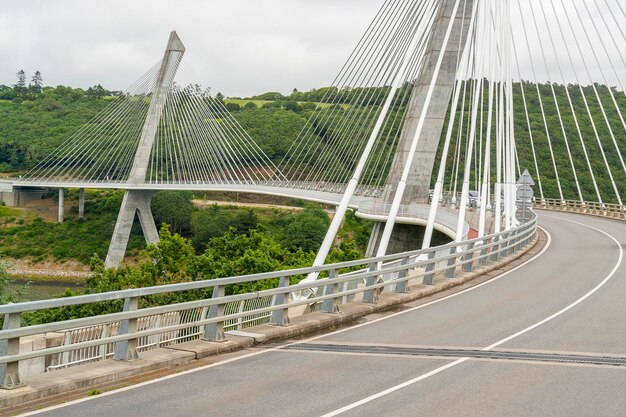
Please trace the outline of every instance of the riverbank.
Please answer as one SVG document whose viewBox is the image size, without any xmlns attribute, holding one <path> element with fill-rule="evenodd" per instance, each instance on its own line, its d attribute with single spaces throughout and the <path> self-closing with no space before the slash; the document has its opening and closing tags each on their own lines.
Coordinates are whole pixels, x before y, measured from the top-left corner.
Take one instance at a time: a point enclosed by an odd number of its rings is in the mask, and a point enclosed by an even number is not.
<svg viewBox="0 0 626 417">
<path fill-rule="evenodd" d="M 11 280 L 62 283 L 83 284 L 85 280 L 93 275 L 88 266 L 78 261 L 70 260 L 63 262 L 56 262 L 50 259 L 38 262 L 33 262 L 30 258 L 18 259 L 10 259 L 4 259 L 8 267 L 7 274 Z"/>
<path fill-rule="evenodd" d="M 8 277 L 24 281 L 28 281 L 32 280 L 44 282 L 56 282 L 79 283 L 84 283 L 85 280 L 93 275 L 93 272 L 73 271 L 56 271 L 33 269 L 15 269 L 11 268 L 7 270 Z"/>
</svg>

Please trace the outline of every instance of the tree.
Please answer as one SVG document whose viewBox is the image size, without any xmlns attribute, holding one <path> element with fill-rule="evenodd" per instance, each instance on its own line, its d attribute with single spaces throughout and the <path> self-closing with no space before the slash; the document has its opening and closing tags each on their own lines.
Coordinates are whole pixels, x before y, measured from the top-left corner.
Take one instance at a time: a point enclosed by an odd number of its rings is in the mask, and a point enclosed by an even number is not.
<svg viewBox="0 0 626 417">
<path fill-rule="evenodd" d="M 187 280 L 185 273 L 186 267 L 195 255 L 194 249 L 188 241 L 179 235 L 171 233 L 167 224 L 163 224 L 159 233 L 159 243 L 147 246 L 146 253 L 150 258 L 152 263 L 157 269 L 155 276 L 161 276 L 170 274 L 179 275 L 180 280 L 184 281 Z"/>
<path fill-rule="evenodd" d="M 249 235 L 251 231 L 258 227 L 258 216 L 250 209 L 239 213 L 234 219 L 231 225 L 236 229 L 237 233 Z"/>
<path fill-rule="evenodd" d="M 256 104 L 253 102 L 247 102 L 244 106 L 243 108 L 246 110 L 256 110 L 258 108 Z"/>
<path fill-rule="evenodd" d="M 191 229 L 191 218 L 195 208 L 192 201 L 193 197 L 193 193 L 186 191 L 161 191 L 154 195 L 151 205 L 156 224 L 168 223 L 173 231 L 180 234 L 188 233 Z"/>
<path fill-rule="evenodd" d="M 230 112 L 234 112 L 239 111 L 241 110 L 241 106 L 237 103 L 234 103 L 230 102 L 225 104 L 226 109 Z"/>
<path fill-rule="evenodd" d="M 107 93 L 107 91 L 99 84 L 96 85 L 92 87 L 89 87 L 86 93 L 89 98 L 98 99 L 104 97 Z"/>
<path fill-rule="evenodd" d="M 191 219 L 192 242 L 197 251 L 203 251 L 205 248 L 207 243 L 213 238 L 221 236 L 229 229 L 229 221 L 226 219 L 218 205 L 214 205 L 206 209 L 203 209 L 193 212 Z"/>
<path fill-rule="evenodd" d="M 223 104 L 224 104 L 224 100 L 225 96 L 220 92 L 218 92 L 215 97 L 216 100 Z"/>
<path fill-rule="evenodd" d="M 284 247 L 293 252 L 300 250 L 307 252 L 318 250 L 324 238 L 329 225 L 328 215 L 322 209 L 313 209 L 307 208 L 300 214 L 295 217 L 286 228 L 285 236 L 283 240 Z"/>
<path fill-rule="evenodd" d="M 17 82 L 14 86 L 14 90 L 15 90 L 18 96 L 23 96 L 26 92 L 26 78 L 25 71 L 22 69 L 16 74 L 17 78 Z"/>
<path fill-rule="evenodd" d="M 303 111 L 315 111 L 317 107 L 317 106 L 315 103 L 311 102 L 307 102 L 303 104 L 302 105 L 301 107 Z"/>
<path fill-rule="evenodd" d="M 283 106 L 282 105 L 280 101 L 271 101 L 263 104 L 262 107 L 264 109 L 279 109 Z"/>
<path fill-rule="evenodd" d="M 11 100 L 15 98 L 15 93 L 14 89 L 6 85 L 0 85 L 0 100 Z"/>
<path fill-rule="evenodd" d="M 30 86 L 31 92 L 35 93 L 36 94 L 40 94 L 42 90 L 43 84 L 42 73 L 41 75 L 40 71 L 36 71 L 33 76 L 31 80 L 31 84 Z"/>
<path fill-rule="evenodd" d="M 295 112 L 295 113 L 299 113 L 302 109 L 296 101 L 286 101 L 284 105 L 285 110 L 289 110 Z"/>
<path fill-rule="evenodd" d="M 248 99 L 255 100 L 268 100 L 266 101 L 282 100 L 286 98 L 285 96 L 278 92 L 268 92 L 252 97 Z"/>
</svg>

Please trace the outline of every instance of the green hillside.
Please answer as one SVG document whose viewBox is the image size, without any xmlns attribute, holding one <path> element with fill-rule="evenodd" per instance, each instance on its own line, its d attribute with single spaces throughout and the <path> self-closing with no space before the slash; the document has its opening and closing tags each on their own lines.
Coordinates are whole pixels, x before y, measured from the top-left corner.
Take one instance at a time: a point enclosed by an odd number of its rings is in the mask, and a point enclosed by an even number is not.
<svg viewBox="0 0 626 417">
<path fill-rule="evenodd" d="M 61 86 L 53 88 L 45 87 L 39 92 L 21 92 L 6 86 L 0 87 L 0 171 L 19 173 L 32 167 L 108 104 L 112 98 L 107 90 L 92 88 L 87 91 Z M 294 91 L 288 96 L 273 92 L 247 98 L 225 98 L 224 103 L 238 121 L 275 163 L 280 162 L 300 132 L 305 128 L 312 113 L 316 111 L 322 113 L 323 124 L 313 126 L 316 135 L 315 146 L 326 147 L 328 139 L 338 124 L 342 113 L 347 112 L 365 118 L 372 114 L 371 109 L 380 105 L 382 94 L 372 94 L 377 98 L 360 106 L 350 105 L 361 90 L 326 87 L 305 92 Z M 538 164 L 545 196 L 558 198 L 557 184 L 548 146 L 548 134 L 551 140 L 565 198 L 576 199 L 577 195 L 571 166 L 565 144 L 567 138 L 585 199 L 597 200 L 574 118 L 568 103 L 565 86 L 543 84 L 537 89 L 534 84 L 524 84 L 532 133 L 538 156 Z M 585 86 L 583 90 L 593 117 L 593 125 L 588 115 L 579 86 L 569 84 L 568 89 L 598 184 L 604 201 L 615 201 L 613 189 L 596 136 L 597 132 L 616 183 L 622 196 L 626 200 L 626 177 L 608 127 L 610 126 L 622 156 L 626 153 L 626 134 L 607 88 L 603 86 Z M 527 168 L 536 177 L 529 138 L 527 121 L 520 92 L 521 84 L 515 84 L 515 120 L 516 142 L 521 168 Z M 626 108 L 626 99 L 624 93 L 612 90 L 621 110 Z M 541 97 L 550 129 L 546 132 L 539 101 Z M 377 177 L 386 175 L 390 160 L 386 166 L 375 166 Z M 596 90 L 605 109 L 606 120 L 595 95 Z M 348 169 L 342 161 L 336 160 L 337 169 Z M 486 123 L 487 94 L 485 94 L 483 118 Z M 559 121 L 554 95 L 557 100 L 563 123 Z M 470 96 L 466 100 L 466 119 L 469 115 Z M 453 142 L 449 162 L 450 166 L 456 146 Z M 390 129 L 400 129 L 400 123 Z M 448 185 L 452 178 L 448 172 Z"/>
</svg>

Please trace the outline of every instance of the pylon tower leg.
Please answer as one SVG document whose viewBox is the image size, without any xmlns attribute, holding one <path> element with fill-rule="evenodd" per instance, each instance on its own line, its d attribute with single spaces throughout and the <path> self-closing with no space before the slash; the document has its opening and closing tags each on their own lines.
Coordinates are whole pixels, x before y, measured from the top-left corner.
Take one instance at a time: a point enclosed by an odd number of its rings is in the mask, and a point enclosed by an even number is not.
<svg viewBox="0 0 626 417">
<path fill-rule="evenodd" d="M 176 71 L 185 51 L 184 46 L 175 32 L 171 32 L 154 89 L 151 98 L 150 103 L 129 176 L 128 182 L 135 186 L 141 186 L 145 181 L 151 153 L 156 137 L 161 118 L 168 94 L 173 84 Z M 138 214 L 142 229 L 147 243 L 157 243 L 159 238 L 157 229 L 151 212 L 150 203 L 154 191 L 133 189 L 126 191 L 122 203 L 105 263 L 106 268 L 119 266 L 123 260 L 136 212 Z"/>
<path fill-rule="evenodd" d="M 130 234 L 136 214 L 138 215 L 143 233 L 147 244 L 157 243 L 159 239 L 158 231 L 150 207 L 153 192 L 142 190 L 127 190 L 124 195 L 108 252 L 105 263 L 106 268 L 118 267 L 124 258 Z"/>
</svg>

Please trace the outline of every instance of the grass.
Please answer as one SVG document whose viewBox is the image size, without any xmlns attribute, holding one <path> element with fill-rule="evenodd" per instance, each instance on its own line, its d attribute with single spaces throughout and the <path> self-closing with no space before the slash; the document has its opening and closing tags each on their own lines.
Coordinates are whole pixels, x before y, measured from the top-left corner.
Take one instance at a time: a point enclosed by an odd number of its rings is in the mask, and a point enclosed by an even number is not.
<svg viewBox="0 0 626 417">
<path fill-rule="evenodd" d="M 0 218 L 9 217 L 21 217 L 23 214 L 23 210 L 22 210 L 18 208 L 6 206 L 0 206 Z"/>
<path fill-rule="evenodd" d="M 23 208 L 10 207 L 6 206 L 0 206 L 0 228 L 4 227 L 8 227 L 16 225 L 21 225 L 28 221 L 33 219 L 36 217 L 34 214 Z"/>
</svg>

